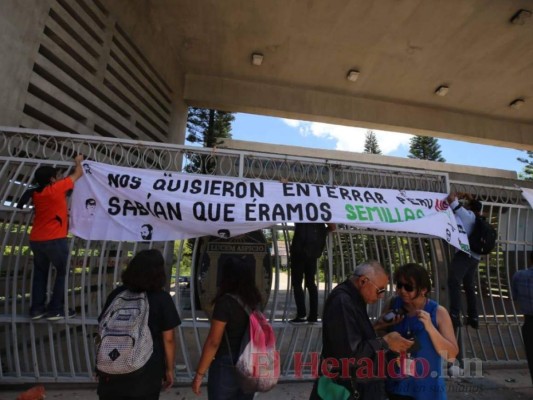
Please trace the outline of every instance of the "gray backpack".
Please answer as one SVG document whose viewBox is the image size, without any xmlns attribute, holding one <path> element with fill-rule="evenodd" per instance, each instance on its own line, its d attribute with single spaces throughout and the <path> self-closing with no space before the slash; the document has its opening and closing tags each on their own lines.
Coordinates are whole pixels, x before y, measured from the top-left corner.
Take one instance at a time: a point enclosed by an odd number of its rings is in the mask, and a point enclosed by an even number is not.
<svg viewBox="0 0 533 400">
<path fill-rule="evenodd" d="M 129 374 L 139 371 L 149 360 L 153 352 L 153 340 L 148 326 L 149 308 L 148 298 L 145 292 L 137 293 L 126 290 L 118 294 L 101 317 L 99 324 L 99 341 L 97 345 L 96 368 L 97 373 L 104 375 L 120 375 Z"/>
</svg>

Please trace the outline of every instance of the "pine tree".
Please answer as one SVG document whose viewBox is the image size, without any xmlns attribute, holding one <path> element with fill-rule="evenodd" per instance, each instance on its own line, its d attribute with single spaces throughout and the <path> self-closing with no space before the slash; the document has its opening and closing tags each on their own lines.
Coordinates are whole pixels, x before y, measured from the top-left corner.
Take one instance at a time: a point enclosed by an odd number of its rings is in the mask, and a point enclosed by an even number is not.
<svg viewBox="0 0 533 400">
<path fill-rule="evenodd" d="M 209 109 L 190 107 L 188 111 L 187 130 L 187 135 L 186 140 L 191 143 L 198 143 L 205 147 L 213 148 L 222 143 L 222 138 L 231 138 L 231 125 L 235 118 L 233 113 Z M 192 158 L 186 168 L 187 172 L 208 173 L 215 167 L 215 161 L 206 156 L 202 156 Z"/>
<path fill-rule="evenodd" d="M 520 177 L 526 180 L 533 180 L 533 151 L 529 150 L 531 151 L 527 151 L 528 158 L 524 158 L 518 157 L 517 160 L 526 164 L 524 168 L 523 174 L 520 174 Z"/>
<path fill-rule="evenodd" d="M 231 137 L 231 124 L 235 118 L 231 112 L 226 112 L 215 110 L 190 107 L 188 111 L 187 132 L 188 130 L 187 141 L 194 143 L 201 143 L 205 147 L 214 147 L 222 142 L 218 139 Z"/>
<path fill-rule="evenodd" d="M 437 138 L 435 138 L 424 136 L 415 136 L 410 139 L 410 148 L 408 156 L 409 158 L 436 161 L 443 162 L 447 161 L 441 156 L 440 146 Z"/>
<path fill-rule="evenodd" d="M 370 130 L 366 133 L 364 149 L 364 153 L 375 154 L 382 154 L 381 150 L 380 150 L 376 135 L 372 130 Z"/>
</svg>

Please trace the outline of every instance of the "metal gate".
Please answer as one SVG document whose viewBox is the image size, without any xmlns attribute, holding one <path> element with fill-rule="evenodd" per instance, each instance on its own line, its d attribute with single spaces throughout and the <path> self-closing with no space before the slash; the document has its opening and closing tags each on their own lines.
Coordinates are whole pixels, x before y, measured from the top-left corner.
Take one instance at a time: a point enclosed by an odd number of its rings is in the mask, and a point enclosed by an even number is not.
<svg viewBox="0 0 533 400">
<path fill-rule="evenodd" d="M 147 247 L 158 247 L 165 255 L 171 279 L 168 289 L 172 294 L 183 323 L 177 330 L 178 343 L 175 380 L 185 382 L 191 381 L 209 325 L 206 315 L 197 308 L 195 269 L 199 240 L 149 243 L 90 241 L 69 237 L 71 254 L 66 293 L 68 306 L 77 310 L 77 317 L 57 322 L 33 321 L 28 317 L 32 268 L 32 258 L 28 243 L 28 229 L 31 225 L 32 209 L 18 210 L 13 206 L 31 179 L 34 169 L 42 164 L 63 167 L 66 174 L 73 165 L 71 160 L 76 153 L 81 153 L 91 160 L 129 167 L 273 180 L 285 179 L 321 184 L 428 191 L 446 193 L 451 189 L 477 195 L 484 203 L 484 212 L 498 228 L 499 238 L 496 250 L 481 261 L 478 273 L 479 303 L 483 312 L 478 332 L 463 328 L 460 338 L 465 357 L 481 359 L 485 362 L 525 363 L 520 328 L 522 317 L 517 312 L 510 297 L 509 282 L 513 272 L 527 266 L 527 255 L 533 244 L 532 211 L 523 201 L 517 188 L 450 180 L 448 174 L 309 158 L 160 144 L 12 128 L 0 128 L 0 215 L 2 251 L 0 255 L 0 383 L 41 382 L 89 382 L 93 380 L 96 321 L 108 293 L 119 283 L 121 272 L 134 252 Z M 364 259 L 377 259 L 391 272 L 404 262 L 418 262 L 430 270 L 434 285 L 433 297 L 446 307 L 446 267 L 454 251 L 441 240 L 430 236 L 374 231 L 341 226 L 330 237 L 319 267 L 320 310 L 331 288 L 346 277 Z M 282 381 L 310 377 L 310 368 L 295 369 L 295 359 L 306 362 L 321 351 L 321 325 L 292 327 L 287 321 L 294 316 L 295 309 L 288 272 L 280 256 L 288 251 L 291 225 L 279 224 L 264 232 L 272 239 L 273 282 L 265 312 L 275 328 L 282 359 Z M 382 307 L 382 303 L 369 307 L 369 314 L 375 319 Z M 394 293 L 391 285 L 388 294 Z"/>
</svg>

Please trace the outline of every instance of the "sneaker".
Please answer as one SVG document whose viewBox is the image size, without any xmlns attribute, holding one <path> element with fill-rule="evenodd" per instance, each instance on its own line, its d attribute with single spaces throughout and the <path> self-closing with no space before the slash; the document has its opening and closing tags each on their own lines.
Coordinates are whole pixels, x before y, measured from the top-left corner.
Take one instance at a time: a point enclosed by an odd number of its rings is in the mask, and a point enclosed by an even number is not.
<svg viewBox="0 0 533 400">
<path fill-rule="evenodd" d="M 474 329 L 479 329 L 479 321 L 477 317 L 467 317 L 467 322 L 466 324 L 471 326 Z"/>
<path fill-rule="evenodd" d="M 464 371 L 460 366 L 456 365 L 453 365 L 448 368 L 448 376 L 453 379 L 461 377 L 464 375 Z"/>
<path fill-rule="evenodd" d="M 297 317 L 288 321 L 290 324 L 297 325 L 303 324 L 307 323 L 307 319 L 304 317 Z"/>
<path fill-rule="evenodd" d="M 47 314 L 46 319 L 49 321 L 57 321 L 66 318 L 73 318 L 76 314 L 75 310 L 69 309 L 67 314 L 66 317 L 64 311 L 62 311 L 54 313 L 51 312 Z"/>
<path fill-rule="evenodd" d="M 43 318 L 47 313 L 46 311 L 32 310 L 34 311 L 30 311 L 30 316 L 32 320 L 37 320 Z"/>
<path fill-rule="evenodd" d="M 311 318 L 307 318 L 307 323 L 311 325 L 316 325 L 320 324 L 317 319 Z"/>
</svg>

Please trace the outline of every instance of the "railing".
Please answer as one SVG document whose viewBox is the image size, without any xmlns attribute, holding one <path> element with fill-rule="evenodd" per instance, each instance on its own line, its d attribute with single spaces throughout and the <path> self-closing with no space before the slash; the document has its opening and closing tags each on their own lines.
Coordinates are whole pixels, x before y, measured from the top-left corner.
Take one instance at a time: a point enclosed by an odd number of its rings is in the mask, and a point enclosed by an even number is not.
<svg viewBox="0 0 533 400">
<path fill-rule="evenodd" d="M 75 318 L 57 322 L 33 321 L 28 317 L 32 269 L 32 257 L 28 245 L 28 230 L 31 225 L 32 209 L 19 210 L 13 207 L 31 179 L 34 169 L 41 165 L 55 165 L 70 170 L 74 154 L 81 153 L 91 160 L 122 166 L 274 180 L 284 179 L 322 184 L 417 190 L 446 193 L 451 189 L 474 194 L 483 200 L 485 213 L 498 228 L 499 238 L 497 249 L 480 263 L 478 275 L 479 301 L 483 314 L 478 332 L 463 327 L 461 338 L 464 356 L 489 362 L 524 363 L 520 329 L 521 319 L 510 298 L 509 283 L 513 272 L 527 265 L 527 254 L 533 244 L 532 211 L 523 202 L 517 188 L 480 185 L 473 182 L 450 182 L 447 174 L 368 165 L 315 158 L 308 158 L 142 142 L 12 128 L 0 128 L 0 215 L 2 251 L 0 255 L 0 383 L 35 382 L 87 382 L 93 380 L 96 322 L 107 294 L 119 283 L 121 271 L 135 252 L 148 246 L 160 248 L 165 255 L 171 278 L 169 287 L 183 322 L 177 331 L 178 340 L 176 381 L 190 381 L 209 327 L 205 313 L 199 309 L 195 288 L 198 282 L 197 269 L 200 240 L 150 243 L 87 241 L 72 236 L 69 240 L 71 255 L 67 280 L 67 303 L 78 312 Z M 330 235 L 326 251 L 321 259 L 320 310 L 330 289 L 349 274 L 359 262 L 371 258 L 378 259 L 390 272 L 403 263 L 413 261 L 424 265 L 431 273 L 434 284 L 433 298 L 447 306 L 446 269 L 453 251 L 442 240 L 422 235 L 382 232 L 339 226 L 337 231 Z M 308 362 L 312 353 L 321 351 L 321 325 L 292 327 L 288 322 L 295 312 L 289 277 L 279 263 L 277 240 L 273 240 L 274 255 L 272 285 L 265 312 L 274 325 L 282 358 L 282 380 L 296 379 L 294 360 L 296 353 Z M 268 237 L 279 238 L 287 250 L 292 225 L 275 225 L 265 232 Z M 368 307 L 373 318 L 378 315 L 383 303 Z M 308 369 L 302 372 L 305 378 L 311 375 Z M 393 287 L 389 286 L 388 295 L 393 294 Z M 188 288 L 185 278 L 190 276 Z"/>
</svg>

